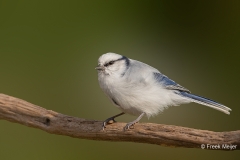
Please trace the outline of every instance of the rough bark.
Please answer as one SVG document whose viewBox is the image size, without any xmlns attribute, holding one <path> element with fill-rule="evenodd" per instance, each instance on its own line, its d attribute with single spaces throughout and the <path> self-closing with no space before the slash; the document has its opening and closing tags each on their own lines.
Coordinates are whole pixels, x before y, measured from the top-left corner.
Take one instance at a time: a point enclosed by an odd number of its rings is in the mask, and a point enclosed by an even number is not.
<svg viewBox="0 0 240 160">
<path fill-rule="evenodd" d="M 201 148 L 201 145 L 205 144 L 205 149 L 222 150 L 240 150 L 240 130 L 236 131 L 222 132 L 216 132 L 169 125 L 146 123 L 135 124 L 134 129 L 124 131 L 123 127 L 127 124 L 118 122 L 107 126 L 107 127 L 103 132 L 102 127 L 102 121 L 90 120 L 68 116 L 49 110 L 43 108 L 20 99 L 6 95 L 0 93 L 0 119 L 25 125 L 25 126 L 37 128 L 45 131 L 49 133 L 68 136 L 76 138 L 109 141 L 121 141 L 142 143 L 155 144 L 163 146 L 193 148 Z M 212 145 L 216 145 L 211 147 L 221 147 L 219 148 L 211 148 L 206 144 Z M 222 145 L 230 146 L 233 148 L 224 148 Z"/>
</svg>

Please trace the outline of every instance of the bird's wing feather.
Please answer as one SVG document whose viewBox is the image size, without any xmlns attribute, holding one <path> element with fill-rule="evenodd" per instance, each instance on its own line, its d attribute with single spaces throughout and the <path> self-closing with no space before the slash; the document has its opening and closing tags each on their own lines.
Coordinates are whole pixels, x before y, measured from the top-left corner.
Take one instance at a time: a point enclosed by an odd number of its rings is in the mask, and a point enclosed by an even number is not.
<svg viewBox="0 0 240 160">
<path fill-rule="evenodd" d="M 130 63 L 131 67 L 132 68 L 128 69 L 128 77 L 135 77 L 130 79 L 132 80 L 133 79 L 143 82 L 145 82 L 143 81 L 149 78 L 149 75 L 153 75 L 156 81 L 162 85 L 167 89 L 172 90 L 177 90 L 186 92 L 190 93 L 191 92 L 187 89 L 183 87 L 159 72 L 158 70 L 146 64 L 139 61 L 133 60 L 131 59 Z"/>
<path fill-rule="evenodd" d="M 187 89 L 178 84 L 174 81 L 170 79 L 166 76 L 158 72 L 153 72 L 154 78 L 155 78 L 157 82 L 161 83 L 166 89 L 174 90 L 178 90 L 183 91 L 190 93 L 191 92 Z"/>
</svg>

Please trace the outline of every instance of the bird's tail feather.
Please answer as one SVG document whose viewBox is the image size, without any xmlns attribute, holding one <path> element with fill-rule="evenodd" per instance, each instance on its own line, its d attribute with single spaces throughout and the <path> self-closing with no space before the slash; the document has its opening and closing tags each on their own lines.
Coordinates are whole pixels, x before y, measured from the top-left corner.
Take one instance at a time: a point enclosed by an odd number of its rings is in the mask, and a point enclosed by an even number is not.
<svg viewBox="0 0 240 160">
<path fill-rule="evenodd" d="M 231 109 L 217 102 L 207 98 L 200 96 L 185 92 L 180 92 L 180 94 L 186 98 L 190 99 L 193 102 L 204 105 L 217 110 L 222 112 L 226 114 L 230 114 Z"/>
</svg>

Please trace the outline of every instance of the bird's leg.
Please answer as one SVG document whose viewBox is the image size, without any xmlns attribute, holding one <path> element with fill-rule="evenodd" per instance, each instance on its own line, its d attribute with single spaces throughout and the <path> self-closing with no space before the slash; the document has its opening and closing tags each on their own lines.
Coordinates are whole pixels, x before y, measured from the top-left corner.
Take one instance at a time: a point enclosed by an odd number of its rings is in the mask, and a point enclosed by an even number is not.
<svg viewBox="0 0 240 160">
<path fill-rule="evenodd" d="M 127 123 L 127 124 L 124 128 L 124 130 L 131 129 L 129 128 L 135 124 L 135 123 L 139 122 L 141 118 L 145 115 L 145 112 L 143 112 L 137 119 L 131 122 Z"/>
<path fill-rule="evenodd" d="M 126 113 L 123 112 L 119 114 L 118 114 L 107 119 L 103 122 L 103 123 L 102 127 L 103 131 L 106 126 L 108 122 L 109 123 L 112 119 L 113 122 L 116 122 L 114 118 L 118 117 Z"/>
</svg>

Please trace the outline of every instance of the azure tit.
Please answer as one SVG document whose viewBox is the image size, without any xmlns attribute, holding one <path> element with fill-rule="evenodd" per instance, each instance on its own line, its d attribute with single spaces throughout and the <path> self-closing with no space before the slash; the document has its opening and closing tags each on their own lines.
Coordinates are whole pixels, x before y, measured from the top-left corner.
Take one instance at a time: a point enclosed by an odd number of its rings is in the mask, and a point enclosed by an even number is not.
<svg viewBox="0 0 240 160">
<path fill-rule="evenodd" d="M 98 62 L 98 66 L 94 69 L 97 69 L 98 73 L 98 78 L 99 84 L 101 88 L 114 105 L 121 110 L 121 113 L 111 117 L 107 119 L 103 122 L 103 130 L 110 121 L 115 121 L 114 117 L 115 118 L 124 114 L 128 114 L 138 116 L 136 120 L 128 123 L 124 128 L 124 130 L 128 129 L 136 123 L 144 116 L 150 117 L 156 115 L 161 112 L 165 109 L 170 106 L 176 106 L 182 104 L 193 102 L 204 105 L 222 112 L 226 114 L 230 114 L 231 109 L 217 102 L 207 98 L 193 94 L 191 94 L 189 90 L 178 84 L 161 73 L 156 69 L 146 64 L 139 61 L 134 60 L 118 54 L 112 53 L 106 53 L 99 57 Z"/>
</svg>

